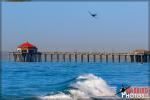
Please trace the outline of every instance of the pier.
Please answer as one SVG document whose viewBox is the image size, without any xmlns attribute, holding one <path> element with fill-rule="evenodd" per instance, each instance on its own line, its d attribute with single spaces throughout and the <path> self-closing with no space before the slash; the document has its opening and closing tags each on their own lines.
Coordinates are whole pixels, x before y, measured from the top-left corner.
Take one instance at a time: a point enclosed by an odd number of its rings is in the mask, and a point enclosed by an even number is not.
<svg viewBox="0 0 150 100">
<path fill-rule="evenodd" d="M 150 62 L 150 51 L 142 49 L 133 50 L 133 51 L 125 53 L 111 53 L 93 52 L 74 52 L 56 51 L 42 52 L 38 52 L 38 48 L 32 44 L 27 41 L 18 46 L 16 52 L 10 52 L 8 53 L 9 57 L 9 60 L 12 60 L 16 62 L 136 62 L 145 63 Z"/>
<path fill-rule="evenodd" d="M 49 52 L 45 52 L 29 53 L 13 52 L 9 52 L 9 59 L 14 61 L 25 62 L 138 62 L 143 63 L 150 62 L 150 53 L 145 54 L 141 54 L 125 53 L 109 53 L 93 52 L 64 52 L 53 51 Z"/>
</svg>

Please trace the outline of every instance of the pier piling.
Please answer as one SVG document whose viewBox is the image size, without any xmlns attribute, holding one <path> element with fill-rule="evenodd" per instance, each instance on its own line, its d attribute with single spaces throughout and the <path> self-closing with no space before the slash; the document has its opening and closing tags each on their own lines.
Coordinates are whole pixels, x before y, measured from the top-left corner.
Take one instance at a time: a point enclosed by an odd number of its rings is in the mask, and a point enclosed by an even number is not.
<svg viewBox="0 0 150 100">
<path fill-rule="evenodd" d="M 71 55 L 71 54 L 69 54 L 69 62 L 71 62 L 71 58 L 72 60 Z"/>
<path fill-rule="evenodd" d="M 108 62 L 108 54 L 104 55 L 106 56 L 106 62 Z"/>
<path fill-rule="evenodd" d="M 127 55 L 124 55 L 125 58 L 125 62 L 127 62 Z"/>
<path fill-rule="evenodd" d="M 87 62 L 89 62 L 89 54 L 87 54 Z"/>
<path fill-rule="evenodd" d="M 75 62 L 77 62 L 77 54 L 75 52 Z"/>
<path fill-rule="evenodd" d="M 112 55 L 112 61 L 114 64 L 114 55 Z"/>
<path fill-rule="evenodd" d="M 47 54 L 44 54 L 45 62 L 47 61 Z"/>
<path fill-rule="evenodd" d="M 120 63 L 120 53 L 118 56 L 118 60 Z"/>
<path fill-rule="evenodd" d="M 93 54 L 93 61 L 96 62 L 96 56 L 97 55 Z"/>
<path fill-rule="evenodd" d="M 63 54 L 63 60 L 65 63 L 65 54 Z"/>
</svg>

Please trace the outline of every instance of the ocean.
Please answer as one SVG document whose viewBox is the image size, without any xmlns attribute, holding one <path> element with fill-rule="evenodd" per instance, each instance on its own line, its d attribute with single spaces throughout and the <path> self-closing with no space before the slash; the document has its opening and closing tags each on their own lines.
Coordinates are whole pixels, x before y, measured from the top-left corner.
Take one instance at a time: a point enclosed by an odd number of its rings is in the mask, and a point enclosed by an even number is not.
<svg viewBox="0 0 150 100">
<path fill-rule="evenodd" d="M 116 63 L 108 62 L 109 63 L 102 62 L 104 63 L 98 62 L 16 62 L 10 61 L 4 60 L 6 61 L 1 61 L 2 63 L 2 73 L 1 71 L 2 79 L 2 98 L 8 100 L 25 99 L 29 99 L 34 100 L 32 99 L 45 100 L 52 100 L 57 98 L 57 100 L 68 99 L 74 99 L 76 100 L 80 98 L 86 98 L 90 99 L 98 97 L 119 97 L 119 95 L 115 95 L 122 85 L 122 84 L 128 86 L 149 86 L 148 79 L 149 81 L 148 75 L 149 77 L 149 64 L 147 63 L 131 63 L 127 62 L 127 63 L 123 62 L 119 63 L 115 62 Z"/>
</svg>

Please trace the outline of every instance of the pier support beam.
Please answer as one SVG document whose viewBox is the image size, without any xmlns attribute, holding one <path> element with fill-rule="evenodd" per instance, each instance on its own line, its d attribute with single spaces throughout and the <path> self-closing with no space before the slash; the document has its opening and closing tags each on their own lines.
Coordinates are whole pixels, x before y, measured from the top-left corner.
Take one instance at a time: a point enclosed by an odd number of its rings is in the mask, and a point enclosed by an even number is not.
<svg viewBox="0 0 150 100">
<path fill-rule="evenodd" d="M 14 58 L 15 63 L 17 60 L 17 55 L 13 54 Z"/>
<path fill-rule="evenodd" d="M 65 54 L 63 54 L 63 60 L 65 63 Z"/>
<path fill-rule="evenodd" d="M 130 55 L 130 62 L 134 62 L 135 57 L 133 56 L 135 55 Z"/>
<path fill-rule="evenodd" d="M 38 62 L 40 62 L 40 56 L 38 54 Z M 28 55 L 28 58 L 30 58 L 30 55 Z M 29 60 L 30 62 L 30 59 Z"/>
<path fill-rule="evenodd" d="M 118 55 L 118 60 L 120 64 L 120 55 Z"/>
<path fill-rule="evenodd" d="M 94 54 L 93 57 L 93 61 L 96 62 L 96 54 Z"/>
<path fill-rule="evenodd" d="M 102 62 L 102 54 L 100 54 L 100 62 Z"/>
<path fill-rule="evenodd" d="M 25 61 L 28 62 L 29 62 L 29 56 L 30 55 L 26 54 Z M 37 56 L 37 62 L 38 60 L 38 54 Z"/>
<path fill-rule="evenodd" d="M 147 55 L 143 55 L 143 62 L 148 62 L 147 59 L 148 61 L 147 56 Z"/>
<path fill-rule="evenodd" d="M 22 55 L 23 59 L 23 62 L 26 62 L 26 54 L 24 54 Z"/>
<path fill-rule="evenodd" d="M 81 54 L 81 62 L 83 62 L 83 54 Z"/>
<path fill-rule="evenodd" d="M 87 62 L 89 62 L 89 54 L 87 54 Z"/>
<path fill-rule="evenodd" d="M 75 52 L 75 62 L 77 62 L 77 54 Z"/>
<path fill-rule="evenodd" d="M 148 59 L 147 62 L 150 63 L 150 54 L 147 55 Z"/>
<path fill-rule="evenodd" d="M 69 54 L 69 62 L 71 62 L 71 54 Z"/>
<path fill-rule="evenodd" d="M 21 56 L 22 55 L 18 54 L 18 61 L 21 62 L 22 61 Z"/>
<path fill-rule="evenodd" d="M 35 62 L 37 62 L 37 54 L 35 54 Z M 26 61 L 26 56 L 25 58 L 25 63 Z"/>
<path fill-rule="evenodd" d="M 47 60 L 47 54 L 44 54 L 45 63 Z"/>
<path fill-rule="evenodd" d="M 136 58 L 137 55 L 133 55 L 134 59 L 134 62 L 137 62 L 137 58 L 136 60 L 137 56 Z"/>
<path fill-rule="evenodd" d="M 59 61 L 59 54 L 56 54 L 56 59 L 58 63 Z"/>
<path fill-rule="evenodd" d="M 114 64 L 114 55 L 112 55 L 112 61 Z"/>
<path fill-rule="evenodd" d="M 106 53 L 106 62 L 108 62 L 108 55 Z"/>
<path fill-rule="evenodd" d="M 53 54 L 50 54 L 50 61 L 53 62 Z"/>
<path fill-rule="evenodd" d="M 139 56 L 138 55 L 134 55 L 134 62 L 139 62 Z"/>
<path fill-rule="evenodd" d="M 127 62 L 127 55 L 123 56 L 125 57 L 125 62 Z"/>
<path fill-rule="evenodd" d="M 141 63 L 143 63 L 143 55 L 140 55 Z"/>
<path fill-rule="evenodd" d="M 149 63 L 150 61 L 148 53 L 146 59 L 147 59 L 146 62 Z"/>
</svg>

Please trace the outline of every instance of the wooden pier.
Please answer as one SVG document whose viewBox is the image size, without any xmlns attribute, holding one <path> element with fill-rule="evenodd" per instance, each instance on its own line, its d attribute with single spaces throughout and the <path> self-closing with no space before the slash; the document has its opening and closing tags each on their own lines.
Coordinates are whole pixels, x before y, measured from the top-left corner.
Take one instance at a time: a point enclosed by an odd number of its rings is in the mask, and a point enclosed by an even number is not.
<svg viewBox="0 0 150 100">
<path fill-rule="evenodd" d="M 64 52 L 52 51 L 50 52 L 45 52 L 29 53 L 13 52 L 9 52 L 9 60 L 11 60 L 21 62 L 52 62 L 134 62 L 145 63 L 150 62 L 150 53 L 143 53 L 139 54 L 131 53 L 109 53 L 93 52 Z"/>
</svg>

